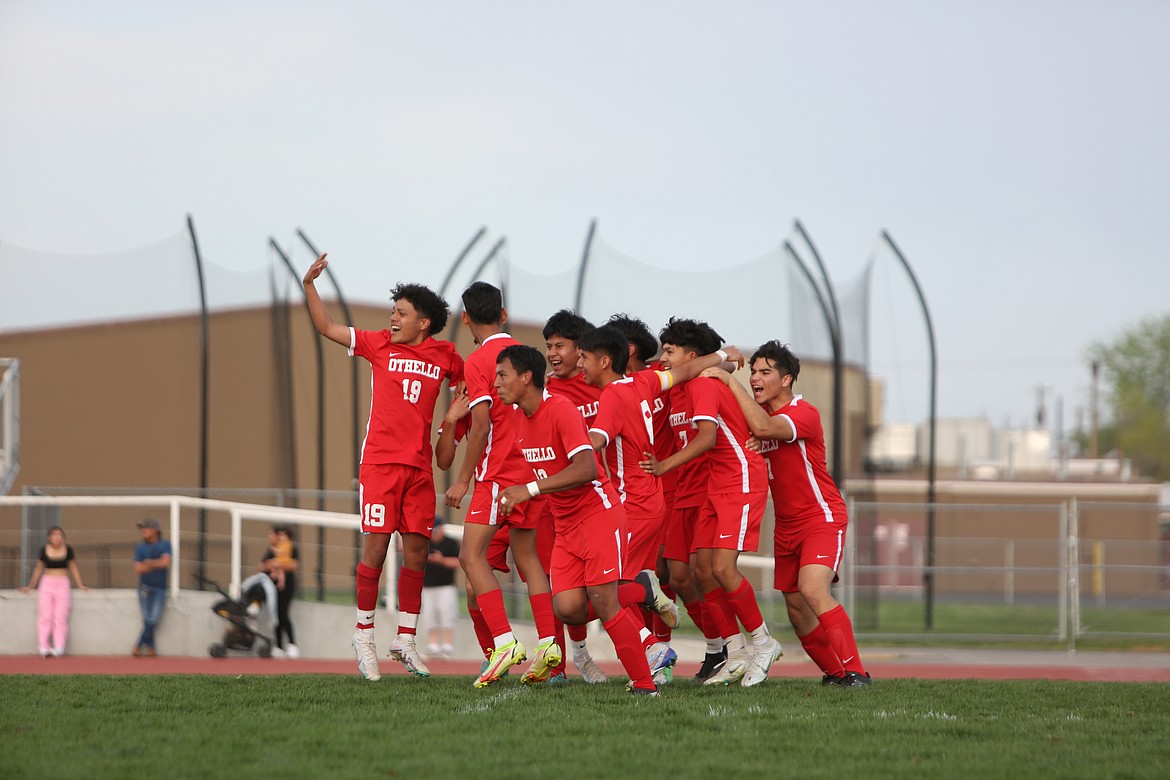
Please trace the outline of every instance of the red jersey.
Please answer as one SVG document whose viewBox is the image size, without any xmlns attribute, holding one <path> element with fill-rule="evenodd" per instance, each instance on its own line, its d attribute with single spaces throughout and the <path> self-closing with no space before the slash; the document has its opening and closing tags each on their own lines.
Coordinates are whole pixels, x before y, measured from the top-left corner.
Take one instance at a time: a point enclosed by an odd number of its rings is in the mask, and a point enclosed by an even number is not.
<svg viewBox="0 0 1170 780">
<path fill-rule="evenodd" d="M 371 331 L 350 328 L 351 340 L 349 355 L 362 357 L 370 362 L 372 371 L 371 407 L 361 453 L 361 464 L 401 464 L 429 470 L 433 469 L 431 435 L 435 404 L 444 378 L 452 386 L 463 379 L 463 361 L 452 343 L 428 337 L 417 346 L 392 343 L 389 330 Z"/>
<path fill-rule="evenodd" d="M 717 424 L 715 446 L 708 452 L 710 468 L 705 493 L 751 493 L 767 490 L 767 468 L 760 454 L 747 449 L 744 445 L 750 435 L 750 429 L 735 397 L 730 388 L 717 379 L 700 377 L 686 384 L 692 403 L 692 422 L 711 421 Z"/>
<path fill-rule="evenodd" d="M 669 375 L 655 371 L 642 371 L 614 381 L 601 390 L 599 409 L 589 430 L 597 432 L 605 438 L 606 446 L 603 451 L 610 474 L 623 504 L 644 514 L 661 515 L 664 510 L 662 487 L 660 480 L 644 471 L 639 465 L 643 452 L 654 452 L 654 430 L 653 405 L 669 381 Z"/>
<path fill-rule="evenodd" d="M 517 442 L 536 479 L 543 479 L 558 473 L 568 466 L 572 457 L 583 450 L 594 453 L 586 426 L 574 404 L 564 397 L 555 395 L 545 398 L 531 417 L 521 412 L 517 433 Z M 620 500 L 606 476 L 598 458 L 598 475 L 591 483 L 568 490 L 546 494 L 546 499 L 554 517 L 558 534 L 575 527 L 592 515 L 621 504 Z"/>
<path fill-rule="evenodd" d="M 761 441 L 761 453 L 768 459 L 770 484 L 777 527 L 782 523 L 820 522 L 843 524 L 847 523 L 846 506 L 834 481 L 827 471 L 825 442 L 819 410 L 798 395 L 788 404 L 771 415 L 786 417 L 796 434 L 792 441 L 766 440 Z"/>
<path fill-rule="evenodd" d="M 677 508 L 699 508 L 705 503 L 709 468 L 709 452 L 698 456 L 674 470 L 678 472 L 674 505 Z M 685 385 L 672 387 L 669 396 L 669 423 L 674 436 L 675 451 L 683 449 L 694 436 L 695 430 L 691 417 L 690 385 L 694 384 L 696 380 L 692 380 Z"/>
<path fill-rule="evenodd" d="M 587 424 L 591 424 L 598 411 L 598 403 L 600 396 L 600 389 L 587 383 L 583 373 L 579 373 L 568 379 L 563 379 L 550 374 L 546 375 L 545 386 L 545 394 L 563 396 L 567 398 L 575 404 Z"/>
<path fill-rule="evenodd" d="M 488 403 L 490 426 L 484 451 L 474 473 L 475 479 L 480 482 L 489 481 L 505 485 L 511 485 L 528 481 L 529 468 L 515 441 L 516 417 L 523 414 L 514 405 L 500 403 L 495 387 L 498 354 L 507 347 L 520 343 L 504 332 L 486 338 L 467 359 L 464 372 L 468 397 L 472 408 L 481 403 Z M 456 427 L 457 440 L 467 433 Z M 459 421 L 470 420 L 470 415 Z"/>
<path fill-rule="evenodd" d="M 678 437 L 674 435 L 670 421 L 670 407 L 666 394 L 660 394 L 654 398 L 652 408 L 654 427 L 654 456 L 660 461 L 664 460 L 678 450 L 677 442 Z M 680 471 L 676 469 L 666 473 L 659 477 L 664 493 L 671 493 L 675 491 Z M 646 370 L 665 370 L 662 363 L 658 361 L 653 361 Z"/>
</svg>

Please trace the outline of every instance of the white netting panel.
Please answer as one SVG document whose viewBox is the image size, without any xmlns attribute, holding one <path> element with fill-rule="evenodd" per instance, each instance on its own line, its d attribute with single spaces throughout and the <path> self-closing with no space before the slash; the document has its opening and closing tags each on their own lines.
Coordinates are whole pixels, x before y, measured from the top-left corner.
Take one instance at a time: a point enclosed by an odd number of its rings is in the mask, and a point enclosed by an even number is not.
<svg viewBox="0 0 1170 780">
<path fill-rule="evenodd" d="M 196 313 L 200 310 L 200 293 L 194 252 L 188 232 L 182 232 L 161 241 L 121 252 L 87 255 L 49 253 L 0 242 L 0 331 L 22 331 L 72 326 L 98 322 L 127 321 Z M 254 270 L 230 269 L 208 261 L 204 263 L 209 310 L 265 305 L 271 299 L 269 270 L 262 254 L 258 251 Z"/>
</svg>

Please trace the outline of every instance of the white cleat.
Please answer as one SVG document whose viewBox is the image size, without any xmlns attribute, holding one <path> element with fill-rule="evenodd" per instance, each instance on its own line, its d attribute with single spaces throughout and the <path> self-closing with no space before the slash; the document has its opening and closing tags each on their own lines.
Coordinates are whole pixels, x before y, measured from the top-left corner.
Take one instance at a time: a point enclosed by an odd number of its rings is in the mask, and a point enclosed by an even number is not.
<svg viewBox="0 0 1170 780">
<path fill-rule="evenodd" d="M 407 635 L 398 635 L 391 644 L 388 655 L 404 664 L 408 671 L 418 676 L 426 678 L 431 676 L 431 672 L 424 662 L 416 647 L 414 637 Z"/>
<path fill-rule="evenodd" d="M 705 681 L 703 685 L 729 685 L 740 682 L 746 674 L 750 658 L 748 652 L 743 649 L 729 653 L 728 659 L 721 669 Z"/>
<path fill-rule="evenodd" d="M 359 672 L 369 681 L 379 681 L 381 676 L 379 663 L 372 630 L 371 632 L 356 631 L 352 638 L 352 644 L 356 654 Z"/>
<path fill-rule="evenodd" d="M 579 663 L 575 658 L 574 663 L 584 681 L 589 684 L 603 684 L 608 682 L 608 678 L 604 671 L 599 667 L 592 657 L 588 657 Z"/>
<path fill-rule="evenodd" d="M 760 647 L 755 647 L 741 682 L 742 687 L 752 687 L 764 681 L 767 677 L 772 664 L 780 658 L 783 654 L 781 642 L 769 636 L 767 643 Z"/>
<path fill-rule="evenodd" d="M 673 629 L 677 628 L 679 623 L 679 615 L 677 606 L 674 601 L 665 594 L 661 587 L 656 574 L 652 569 L 641 570 L 634 579 L 647 590 L 647 597 L 644 604 L 647 609 L 658 613 L 664 624 Z"/>
</svg>

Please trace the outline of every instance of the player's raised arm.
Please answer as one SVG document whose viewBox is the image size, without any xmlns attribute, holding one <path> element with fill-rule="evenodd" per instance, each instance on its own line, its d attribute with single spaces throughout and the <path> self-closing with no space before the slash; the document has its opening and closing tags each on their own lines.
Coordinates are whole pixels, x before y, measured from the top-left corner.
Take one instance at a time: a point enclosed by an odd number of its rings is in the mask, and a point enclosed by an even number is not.
<svg viewBox="0 0 1170 780">
<path fill-rule="evenodd" d="M 673 367 L 666 372 L 670 374 L 675 385 L 684 383 L 701 375 L 707 370 L 717 370 L 726 375 L 728 373 L 721 367 L 727 363 L 731 363 L 738 367 L 742 367 L 745 359 L 742 353 L 735 346 L 728 346 L 715 352 L 697 357 L 677 367 Z"/>
<path fill-rule="evenodd" d="M 706 369 L 701 376 L 719 379 L 730 388 L 744 414 L 752 434 L 759 439 L 773 439 L 785 441 L 794 441 L 795 433 L 788 417 L 783 415 L 770 416 L 755 400 L 742 383 L 719 369 Z"/>
<path fill-rule="evenodd" d="M 306 273 L 303 279 L 303 285 L 311 317 L 318 333 L 335 342 L 349 348 L 351 344 L 349 327 L 336 323 L 332 318 L 320 297 L 315 287 L 315 281 L 328 265 L 326 254 L 322 254 L 315 260 Z"/>
</svg>

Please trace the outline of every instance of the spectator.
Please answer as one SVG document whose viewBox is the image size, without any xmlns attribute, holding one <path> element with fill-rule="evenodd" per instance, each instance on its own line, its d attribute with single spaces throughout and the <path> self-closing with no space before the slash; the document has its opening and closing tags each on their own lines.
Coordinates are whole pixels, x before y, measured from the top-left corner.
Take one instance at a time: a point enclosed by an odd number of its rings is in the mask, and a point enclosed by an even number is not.
<svg viewBox="0 0 1170 780">
<path fill-rule="evenodd" d="M 172 550 L 170 542 L 161 538 L 161 529 L 156 519 L 146 518 L 138 524 L 143 540 L 136 545 L 134 553 L 134 567 L 139 576 L 138 597 L 143 620 L 143 629 L 132 651 L 132 655 L 151 657 L 156 655 L 155 632 L 162 615 L 167 595 L 169 566 L 171 561 Z"/>
<path fill-rule="evenodd" d="M 460 545 L 458 541 L 445 535 L 445 520 L 436 516 L 431 538 L 429 555 L 425 572 L 422 604 L 424 621 L 429 627 L 428 654 L 449 657 L 453 654 L 454 630 L 458 594 L 455 582 L 455 573 L 460 567 Z"/>
<path fill-rule="evenodd" d="M 70 575 L 80 590 L 90 590 L 82 582 L 80 572 L 76 562 L 73 548 L 66 544 L 64 530 L 57 525 L 48 530 L 46 545 L 42 549 L 28 586 L 20 589 L 24 594 L 38 586 L 38 650 L 43 657 L 58 657 L 64 654 L 68 633 L 68 624 L 71 608 L 71 592 Z"/>
<path fill-rule="evenodd" d="M 270 545 L 261 562 L 261 569 L 266 571 L 277 587 L 277 612 L 276 645 L 273 649 L 273 656 L 278 658 L 287 657 L 293 659 L 299 658 L 299 649 L 295 643 L 294 632 L 289 613 L 289 607 L 295 593 L 299 566 L 299 553 L 293 540 L 293 532 L 291 527 L 282 524 L 273 526 L 269 537 Z M 287 635 L 288 645 L 283 644 Z"/>
</svg>

